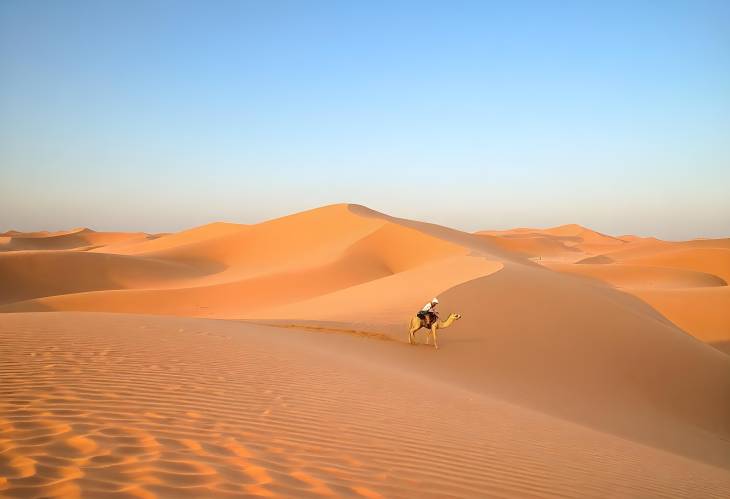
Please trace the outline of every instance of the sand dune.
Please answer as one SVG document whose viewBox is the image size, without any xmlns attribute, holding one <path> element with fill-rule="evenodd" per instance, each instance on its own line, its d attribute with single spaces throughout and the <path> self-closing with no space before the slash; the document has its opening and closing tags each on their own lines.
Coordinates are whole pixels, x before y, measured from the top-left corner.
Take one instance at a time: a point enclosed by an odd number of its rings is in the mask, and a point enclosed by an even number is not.
<svg viewBox="0 0 730 499">
<path fill-rule="evenodd" d="M 609 251 L 614 251 L 625 247 L 628 241 L 603 234 L 576 224 L 569 224 L 547 229 L 538 229 L 522 228 L 504 231 L 482 231 L 475 234 L 491 240 L 500 247 L 532 257 L 546 258 L 553 261 L 573 262 L 594 255 Z"/>
<path fill-rule="evenodd" d="M 555 270 L 587 276 L 607 282 L 622 288 L 642 288 L 646 289 L 661 288 L 691 288 L 704 287 L 727 286 L 727 282 L 718 275 L 694 270 L 683 270 L 679 268 L 666 268 L 655 265 L 625 264 L 583 265 L 553 263 L 546 263 L 548 267 Z M 650 259 L 651 264 L 656 260 Z"/>
<path fill-rule="evenodd" d="M 730 286 L 719 287 L 684 289 L 637 289 L 632 292 L 657 310 L 661 311 L 666 317 L 679 327 L 706 342 L 723 347 L 727 352 L 727 342 L 730 342 Z"/>
<path fill-rule="evenodd" d="M 568 224 L 545 229 L 529 228 L 521 228 L 502 231 L 481 231 L 476 234 L 483 235 L 491 235 L 504 238 L 528 238 L 540 236 L 546 238 L 551 238 L 575 245 L 579 244 L 584 245 L 588 244 L 623 245 L 626 241 L 622 239 L 604 234 L 590 229 L 577 224 Z"/>
<path fill-rule="evenodd" d="M 588 286 L 574 278 L 522 267 L 509 266 L 498 273 L 463 284 L 443 294 L 443 300 L 467 316 L 449 338 L 449 355 L 458 356 L 458 364 L 440 373 L 445 377 L 463 371 L 465 377 L 489 379 L 492 392 L 515 401 L 657 446 L 663 445 L 677 452 L 692 453 L 707 431 L 726 440 L 730 430 L 730 382 L 728 358 L 683 332 L 644 303 L 627 294 L 602 286 Z M 670 420 L 686 428 L 670 435 Z M 685 441 L 689 427 L 705 428 Z M 713 452 L 704 448 L 697 453 L 708 457 Z M 668 426 L 656 427 L 656 420 L 665 420 Z M 722 460 L 722 451 L 714 455 Z"/>
<path fill-rule="evenodd" d="M 231 317 L 259 308 L 301 300 L 391 274 L 386 266 L 362 265 L 363 260 L 355 257 L 344 257 L 334 262 L 321 266 L 285 272 L 274 272 L 263 275 L 205 285 L 196 285 L 188 287 L 116 290 L 68 294 L 18 302 L 0 307 L 0 311 L 64 310 L 99 311 L 198 316 Z"/>
<path fill-rule="evenodd" d="M 386 331 L 394 337 L 401 338 L 407 319 L 423 306 L 423 302 L 445 290 L 471 279 L 495 273 L 504 268 L 501 263 L 474 256 L 456 256 L 428 264 L 402 272 L 389 275 L 302 301 L 265 309 L 252 311 L 239 317 L 265 319 L 338 322 L 346 323 L 353 327 L 361 327 L 380 332 Z"/>
<path fill-rule="evenodd" d="M 39 250 L 68 250 L 72 249 L 85 250 L 97 247 L 124 242 L 140 242 L 155 237 L 148 234 L 142 233 L 108 232 L 98 232 L 85 228 L 68 231 L 54 232 L 21 233 L 16 231 L 6 232 L 4 237 L 0 237 L 0 251 Z"/>
<path fill-rule="evenodd" d="M 622 247 L 627 243 L 624 240 L 598 232 L 576 224 L 569 224 L 551 228 L 545 229 L 539 232 L 542 234 L 556 237 L 568 244 L 574 247 L 579 247 L 582 251 L 591 253 L 609 250 Z"/>
<path fill-rule="evenodd" d="M 3 359 L 0 407 L 1 494 L 8 497 L 73 496 L 115 497 L 312 496 L 395 497 L 470 497 L 618 496 L 623 497 L 725 497 L 730 487 L 729 471 L 481 395 L 392 364 L 373 363 L 380 353 L 398 352 L 409 364 L 434 358 L 432 351 L 357 338 L 264 328 L 228 322 L 195 319 L 63 313 L 6 315 L 0 318 L 0 353 Z"/>
<path fill-rule="evenodd" d="M 652 257 L 661 253 L 666 252 L 695 249 L 699 250 L 708 249 L 730 249 L 730 239 L 711 239 L 671 242 L 659 240 L 655 238 L 639 238 L 622 247 L 618 247 L 597 256 L 609 258 L 613 262 L 621 261 L 628 262 L 635 258 Z"/>
<path fill-rule="evenodd" d="M 557 258 L 562 257 L 573 258 L 583 254 L 573 247 L 566 244 L 556 237 L 548 237 L 541 235 L 518 235 L 506 237 L 500 237 L 488 234 L 478 233 L 481 236 L 503 249 L 523 254 L 529 257 L 550 257 Z"/>
<path fill-rule="evenodd" d="M 181 280 L 190 276 L 182 273 L 177 279 L 186 284 L 149 281 L 146 285 L 112 286 L 105 282 L 76 292 L 17 302 L 0 307 L 2 311 L 64 310 L 155 313 L 220 317 L 239 317 L 257 310 L 311 298 L 402 272 L 445 258 L 491 248 L 475 237 L 471 248 L 452 241 L 450 235 L 436 236 L 369 213 L 365 216 L 355 213 L 347 205 L 337 205 L 242 228 L 226 228 L 225 233 L 216 232 L 213 237 L 194 237 L 205 231 L 187 231 L 175 240 L 177 244 L 166 244 L 167 236 L 129 248 L 136 258 L 178 264 L 184 269 L 194 265 L 202 273 L 194 282 Z M 462 281 L 447 278 L 445 288 L 430 288 L 434 293 Z M 479 270 L 472 274 L 460 272 L 460 279 L 467 279 L 484 274 Z M 453 271 L 445 266 L 441 271 L 448 273 Z M 141 246 L 152 251 L 137 251 Z"/>
<path fill-rule="evenodd" d="M 221 222 L 216 222 L 191 229 L 182 231 L 177 233 L 166 234 L 160 237 L 139 241 L 140 240 L 126 241 L 95 250 L 109 253 L 130 254 L 137 254 L 164 250 L 170 248 L 216 238 L 246 230 L 246 225 Z"/>
<path fill-rule="evenodd" d="M 588 277 L 614 286 L 643 300 L 683 330 L 726 351 L 730 340 L 730 297 L 727 286 L 730 279 L 730 239 L 702 239 L 689 241 L 671 242 L 646 237 L 622 236 L 623 245 L 604 240 L 598 245 L 590 231 L 582 233 L 580 226 L 564 226 L 563 228 L 542 230 L 526 229 L 487 233 L 502 241 L 501 245 L 530 255 L 536 261 L 554 270 Z M 572 244 L 573 255 L 555 250 L 553 241 L 548 238 L 557 235 L 572 237 L 578 234 L 588 234 Z"/>
<path fill-rule="evenodd" d="M 285 269 L 299 269 L 319 264 L 329 263 L 351 245 L 382 226 L 381 221 L 351 216 L 346 205 L 334 205 L 276 219 L 258 224 L 211 239 L 198 240 L 188 243 L 188 238 L 183 239 L 182 243 L 161 251 L 151 252 L 156 257 L 179 261 L 196 262 L 211 262 L 224 267 L 238 276 L 252 276 Z"/>
<path fill-rule="evenodd" d="M 718 276 L 726 281 L 730 281 L 730 249 L 722 248 L 701 248 L 683 247 L 679 249 L 663 251 L 654 255 L 643 256 L 624 260 L 631 263 L 666 268 L 670 268 L 685 269 L 693 271 L 699 271 Z"/>
<path fill-rule="evenodd" d="M 605 235 L 578 225 L 469 234 L 446 227 L 389 216 L 358 205 L 334 205 L 251 225 L 216 223 L 166 235 L 102 233 L 81 229 L 59 233 L 3 233 L 0 245 L 0 350 L 0 496 L 151 496 L 272 495 L 430 496 L 681 496 L 726 497 L 730 491 L 730 357 L 721 351 L 730 341 L 730 240 L 662 241 L 651 238 Z M 406 322 L 430 296 L 440 296 L 442 313 L 459 312 L 464 318 L 440 333 L 441 350 L 407 346 Z M 654 466 L 649 474 L 630 463 Z"/>
<path fill-rule="evenodd" d="M 465 317 L 452 329 L 442 332 L 444 351 L 428 366 L 437 377 L 549 413 L 654 445 L 662 445 L 676 452 L 710 456 L 722 461 L 723 449 L 693 448 L 702 441 L 711 446 L 702 434 L 730 436 L 730 359 L 692 338 L 640 300 L 613 289 L 533 267 L 509 264 L 498 267 L 483 266 L 485 276 L 469 281 L 441 294 L 443 310 L 461 312 Z M 407 298 L 412 276 L 397 275 L 317 298 L 260 313 L 276 324 L 320 326 L 328 330 L 376 331 L 398 341 L 405 341 L 403 316 L 417 304 L 415 293 L 411 292 L 411 301 L 401 308 L 394 304 L 401 293 Z M 682 431 L 668 432 L 669 425 L 657 429 L 656 421 L 667 417 L 686 426 Z M 684 365 L 696 378 L 690 382 L 684 369 L 676 368 Z M 699 432 L 688 437 L 689 428 L 706 428 Z M 648 373 L 645 365 L 653 365 Z M 633 416 L 624 422 L 627 413 Z"/>
<path fill-rule="evenodd" d="M 8 303 L 40 297 L 57 295 L 61 296 L 93 290 L 112 289 L 121 289 L 160 285 L 164 283 L 172 283 L 184 277 L 195 277 L 204 274 L 199 269 L 174 262 L 107 254 L 70 251 L 66 252 L 52 251 L 14 251 L 0 254 L 0 277 L 4 283 L 0 290 L 0 303 Z"/>
</svg>

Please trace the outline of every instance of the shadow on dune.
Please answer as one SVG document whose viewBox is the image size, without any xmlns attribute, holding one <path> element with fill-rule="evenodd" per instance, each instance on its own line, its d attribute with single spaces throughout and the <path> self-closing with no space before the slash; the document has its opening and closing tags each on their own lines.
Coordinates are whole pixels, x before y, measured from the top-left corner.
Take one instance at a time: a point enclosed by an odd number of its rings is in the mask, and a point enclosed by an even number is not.
<svg viewBox="0 0 730 499">
<path fill-rule="evenodd" d="M 0 314 L 9 313 L 43 312 L 53 312 L 57 310 L 51 306 L 44 303 L 33 300 L 28 300 L 17 304 L 15 303 L 0 305 Z"/>
<path fill-rule="evenodd" d="M 521 255 L 503 249 L 484 238 L 454 229 L 435 224 L 399 218 L 381 213 L 361 205 L 349 204 L 348 208 L 352 213 L 362 217 L 377 218 L 389 221 L 396 224 L 416 230 L 442 240 L 454 243 L 481 254 L 497 257 L 502 260 L 518 262 L 529 265 L 535 265 Z"/>
<path fill-rule="evenodd" d="M 713 447 L 713 439 L 730 439 L 730 359 L 680 329 L 640 299 L 599 283 L 592 285 L 574 277 L 521 265 L 509 264 L 500 272 L 459 285 L 441 294 L 442 307 L 464 314 L 457 326 L 441 335 L 442 350 L 432 368 L 438 377 L 464 381 L 503 398 L 588 425 L 725 467 L 730 465 L 722 447 Z"/>
<path fill-rule="evenodd" d="M 0 288 L 0 304 L 11 304 L 45 297 L 75 294 L 93 291 L 120 290 L 135 288 L 160 287 L 174 287 L 177 281 L 208 275 L 214 269 L 148 257 L 74 251 L 24 251 L 0 253 L 0 280 L 3 284 Z"/>
<path fill-rule="evenodd" d="M 359 336 L 366 340 L 376 336 L 396 339 L 392 344 L 364 341 L 358 345 L 359 354 L 430 378 L 500 398 L 584 425 L 726 468 L 730 467 L 723 441 L 730 437 L 730 359 L 682 331 L 645 302 L 610 286 L 536 266 L 507 263 L 501 271 L 460 284 L 440 293 L 442 311 L 463 313 L 463 318 L 453 327 L 439 332 L 441 350 L 407 347 L 406 316 L 401 322 L 371 320 L 354 315 L 351 321 L 332 322 L 298 319 L 262 321 L 274 326 Z M 417 342 L 426 343 L 422 334 Z M 392 348 L 394 343 L 404 348 Z"/>
<path fill-rule="evenodd" d="M 730 355 L 730 341 L 725 341 L 727 342 L 715 342 L 709 343 L 711 346 L 724 353 Z"/>
</svg>

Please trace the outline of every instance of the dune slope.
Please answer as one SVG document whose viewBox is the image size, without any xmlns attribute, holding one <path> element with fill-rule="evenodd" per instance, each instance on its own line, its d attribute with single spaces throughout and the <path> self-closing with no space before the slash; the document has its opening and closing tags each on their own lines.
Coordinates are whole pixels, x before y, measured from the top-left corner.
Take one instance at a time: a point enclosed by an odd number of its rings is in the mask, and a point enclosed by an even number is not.
<svg viewBox="0 0 730 499">
<path fill-rule="evenodd" d="M 98 232 L 85 228 L 68 231 L 45 233 L 24 233 L 12 231 L 0 238 L 0 251 L 41 250 L 86 250 L 105 245 L 145 241 L 155 237 L 144 233 L 106 232 Z"/>
<path fill-rule="evenodd" d="M 730 250 L 727 239 L 690 241 L 671 243 L 652 240 L 639 240 L 628 245 L 623 249 L 583 259 L 574 264 L 566 264 L 547 260 L 543 263 L 548 267 L 557 271 L 580 275 L 601 281 L 617 287 L 641 299 L 654 308 L 679 327 L 704 341 L 721 345 L 730 341 L 730 294 L 728 284 L 730 277 Z"/>
<path fill-rule="evenodd" d="M 166 282 L 131 283 L 127 286 L 98 285 L 49 296 L 45 293 L 1 306 L 2 311 L 68 310 L 151 313 L 223 317 L 245 317 L 256 311 L 316 297 L 457 256 L 466 256 L 476 251 L 482 257 L 502 250 L 471 235 L 432 226 L 393 219 L 375 212 L 359 213 L 346 205 L 335 205 L 274 220 L 253 226 L 231 227 L 206 226 L 200 230 L 185 231 L 170 244 L 171 235 L 129 247 L 124 251 L 134 254 L 125 257 L 176 264 L 182 268 L 195 267 L 201 273 L 192 281 L 188 275 L 181 274 L 176 285 Z M 461 281 L 484 274 L 483 269 L 467 265 L 458 272 Z M 430 288 L 433 294 L 458 282 L 433 274 L 428 278 L 444 282 L 444 287 Z M 457 273 L 448 267 L 435 265 L 442 275 Z M 120 261 L 124 255 L 114 255 Z"/>
<path fill-rule="evenodd" d="M 70 251 L 14 251 L 0 254 L 0 280 L 4 284 L 0 289 L 0 303 L 11 303 L 45 296 L 66 295 L 94 290 L 121 289 L 155 286 L 174 286 L 179 280 L 200 277 L 206 273 L 200 269 L 175 262 L 148 258 Z"/>
<path fill-rule="evenodd" d="M 603 433 L 412 374 L 394 365 L 387 369 L 371 362 L 376 351 L 393 350 L 391 343 L 282 330 L 273 335 L 271 329 L 223 321 L 126 315 L 57 313 L 53 314 L 7 314 L 0 317 L 0 467 L 0 494 L 6 497 L 173 497 L 297 496 L 412 497 L 415 490 L 421 497 L 580 497 L 608 495 L 626 497 L 726 497 L 730 487 L 729 471 Z M 426 351 L 402 346 L 397 350 L 423 358 Z"/>
</svg>

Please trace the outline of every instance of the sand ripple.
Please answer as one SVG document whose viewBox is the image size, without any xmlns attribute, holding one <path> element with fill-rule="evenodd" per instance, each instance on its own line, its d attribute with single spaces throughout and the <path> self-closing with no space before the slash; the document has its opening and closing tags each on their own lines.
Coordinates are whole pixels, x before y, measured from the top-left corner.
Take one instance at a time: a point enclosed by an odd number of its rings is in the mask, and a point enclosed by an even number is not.
<svg viewBox="0 0 730 499">
<path fill-rule="evenodd" d="M 102 314 L 11 314 L 0 317 L 0 495 L 4 497 L 150 497 L 274 496 L 431 497 L 609 497 L 727 497 L 730 492 L 730 474 L 724 470 L 421 378 L 349 357 L 338 357 L 318 343 L 309 346 L 304 333 L 219 321 Z"/>
</svg>

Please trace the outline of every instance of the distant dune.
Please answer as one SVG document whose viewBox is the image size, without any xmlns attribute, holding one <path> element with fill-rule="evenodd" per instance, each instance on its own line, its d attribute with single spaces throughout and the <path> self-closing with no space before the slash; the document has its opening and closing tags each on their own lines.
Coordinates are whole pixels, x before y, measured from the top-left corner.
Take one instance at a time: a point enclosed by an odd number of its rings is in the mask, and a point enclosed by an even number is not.
<svg viewBox="0 0 730 499">
<path fill-rule="evenodd" d="M 730 239 L 671 242 L 633 236 L 612 237 L 580 226 L 467 233 L 441 226 L 392 217 L 361 206 L 342 203 L 251 225 L 215 223 L 172 234 L 106 233 L 87 230 L 26 234 L 13 231 L 0 234 L 0 411 L 0 496 L 198 497 L 243 495 L 400 497 L 555 496 L 586 497 L 728 497 L 730 493 L 730 355 Z M 425 332 L 418 332 L 419 347 L 407 345 L 406 323 L 431 296 L 439 296 L 442 317 L 456 311 L 463 317 L 439 335 L 441 350 L 425 346 Z"/>
<path fill-rule="evenodd" d="M 144 241 L 155 237 L 148 234 L 142 233 L 107 232 L 97 232 L 84 228 L 67 231 L 51 232 L 20 233 L 16 231 L 12 231 L 0 234 L 0 251 L 27 250 L 87 250 L 95 247 L 108 245 L 121 242 Z"/>
<path fill-rule="evenodd" d="M 702 239 L 678 242 L 668 242 L 657 239 L 626 235 L 619 238 L 604 235 L 576 225 L 569 225 L 550 229 L 532 229 L 522 228 L 511 231 L 484 231 L 476 234 L 493 239 L 502 247 L 521 253 L 553 270 L 592 278 L 640 298 L 684 331 L 725 351 L 730 349 L 730 239 Z"/>
</svg>

